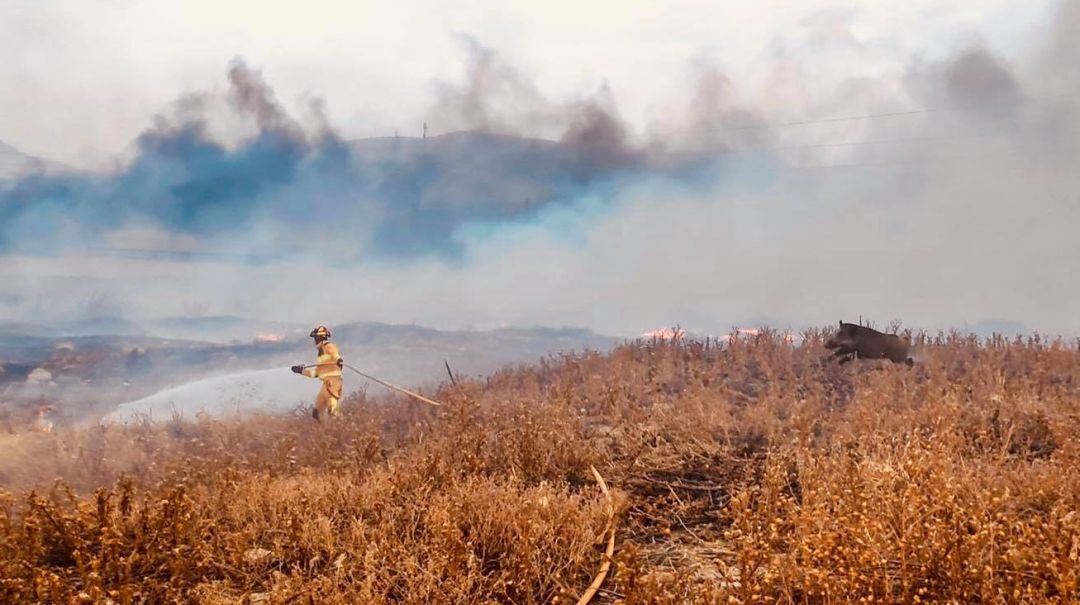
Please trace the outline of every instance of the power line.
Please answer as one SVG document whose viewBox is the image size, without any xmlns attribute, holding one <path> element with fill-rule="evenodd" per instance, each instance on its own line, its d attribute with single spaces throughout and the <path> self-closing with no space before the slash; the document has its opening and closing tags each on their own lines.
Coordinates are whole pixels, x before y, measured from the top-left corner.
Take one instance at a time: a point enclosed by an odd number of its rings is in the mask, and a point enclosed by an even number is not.
<svg viewBox="0 0 1080 605">
<path fill-rule="evenodd" d="M 835 169 L 858 168 L 877 167 L 910 166 L 918 165 L 918 162 L 912 161 L 897 161 L 895 162 L 868 162 L 841 164 L 801 165 L 786 165 L 783 170 L 794 171 L 806 171 Z"/>
<path fill-rule="evenodd" d="M 848 116 L 840 116 L 808 120 L 736 126 L 692 127 L 662 130 L 659 134 L 699 131 L 703 132 L 763 130 L 778 128 L 817 124 L 853 121 L 904 116 L 937 113 L 945 111 L 931 108 L 923 108 L 919 109 Z M 644 132 L 641 136 L 646 136 Z"/>
<path fill-rule="evenodd" d="M 851 121 L 922 114 L 935 113 L 939 110 L 931 109 L 919 109 L 906 111 L 835 117 L 812 120 L 806 120 L 769 124 L 728 127 L 706 128 L 700 129 L 705 131 L 726 130 L 732 130 L 733 131 L 763 129 L 837 122 Z"/>
<path fill-rule="evenodd" d="M 913 142 L 940 141 L 979 138 L 993 138 L 994 135 L 980 134 L 959 134 L 955 135 L 942 135 L 885 139 L 870 139 L 866 140 L 834 143 L 825 143 L 749 148 L 756 150 L 760 149 L 769 150 L 783 150 L 817 148 L 838 147 Z"/>
<path fill-rule="evenodd" d="M 925 161 L 909 160 L 899 160 L 897 161 L 875 162 L 864 162 L 841 164 L 797 165 L 789 164 L 783 167 L 785 171 L 796 171 L 849 168 L 904 166 L 913 166 L 926 165 Z M 1025 156 L 1026 152 L 1021 149 L 1001 149 L 992 155 L 987 153 L 978 153 L 963 155 L 956 155 L 933 158 L 935 162 L 946 161 L 967 161 L 985 159 L 1003 155 L 1008 157 Z"/>
</svg>

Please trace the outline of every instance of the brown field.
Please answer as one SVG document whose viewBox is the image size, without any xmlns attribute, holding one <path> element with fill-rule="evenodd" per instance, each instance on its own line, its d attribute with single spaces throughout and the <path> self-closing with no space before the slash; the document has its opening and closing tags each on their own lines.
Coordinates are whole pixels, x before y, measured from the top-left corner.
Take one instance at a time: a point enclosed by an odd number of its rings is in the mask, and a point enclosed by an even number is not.
<svg viewBox="0 0 1080 605">
<path fill-rule="evenodd" d="M 177 421 L 167 424 L 4 436 L 0 444 L 0 553 L 0 603 L 575 603 L 600 568 L 609 528 L 609 505 L 589 470 L 594 466 L 612 488 L 616 542 L 614 564 L 593 603 L 1080 603 L 1080 350 L 1075 342 L 918 336 L 919 362 L 914 368 L 882 362 L 824 365 L 823 333 L 811 332 L 800 347 L 771 332 L 725 343 L 651 341 L 618 347 L 611 355 L 568 355 L 443 388 L 436 396 L 448 405 L 436 409 L 402 399 L 349 398 L 342 421 L 320 428 L 307 417 Z"/>
</svg>

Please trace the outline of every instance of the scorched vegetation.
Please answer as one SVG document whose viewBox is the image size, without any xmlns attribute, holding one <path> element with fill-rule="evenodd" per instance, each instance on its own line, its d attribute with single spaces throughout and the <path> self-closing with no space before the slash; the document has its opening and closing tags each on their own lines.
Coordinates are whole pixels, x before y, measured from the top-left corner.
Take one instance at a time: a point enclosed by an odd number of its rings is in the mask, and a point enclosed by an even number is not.
<svg viewBox="0 0 1080 605">
<path fill-rule="evenodd" d="M 573 603 L 599 571 L 613 525 L 615 534 L 614 562 L 593 603 L 842 603 L 846 602 L 1069 603 L 1080 599 L 1080 352 L 1074 342 L 917 336 L 919 361 L 914 368 L 885 362 L 824 364 L 823 333 L 811 332 L 798 344 L 769 332 L 722 342 L 656 340 L 620 346 L 610 354 L 566 355 L 441 388 L 439 408 L 397 399 L 349 398 L 342 421 L 320 426 L 305 417 L 199 420 L 6 437 L 0 478 L 10 491 L 0 498 L 0 603 Z M 611 487 L 610 500 L 600 493 L 592 467 Z"/>
</svg>

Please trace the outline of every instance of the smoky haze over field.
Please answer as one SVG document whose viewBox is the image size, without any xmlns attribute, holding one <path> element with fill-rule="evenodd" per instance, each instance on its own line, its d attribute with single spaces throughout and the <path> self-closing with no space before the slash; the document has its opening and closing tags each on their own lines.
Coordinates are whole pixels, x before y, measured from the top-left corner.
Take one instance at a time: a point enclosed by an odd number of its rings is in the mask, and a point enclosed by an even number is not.
<svg viewBox="0 0 1080 605">
<path fill-rule="evenodd" d="M 848 59 L 879 52 L 882 43 L 856 35 L 853 15 L 828 12 L 806 22 L 800 53 L 776 43 L 765 87 L 748 90 L 705 55 L 691 62 L 680 103 L 642 127 L 625 120 L 609 84 L 597 80 L 573 98 L 551 98 L 531 75 L 473 37 L 460 36 L 465 76 L 433 84 L 429 136 L 349 140 L 326 117 L 333 98 L 287 111 L 252 57 L 234 59 L 226 68 L 227 87 L 184 95 L 137 138 L 132 159 L 109 173 L 26 174 L 0 185 L 0 316 L 61 318 L 101 315 L 141 317 L 212 314 L 334 322 L 360 318 L 441 326 L 576 325 L 622 335 L 676 323 L 701 331 L 724 331 L 735 323 L 764 318 L 795 326 L 868 316 L 931 328 L 1000 316 L 1047 332 L 1080 333 L 1077 225 L 1080 221 L 1080 76 L 1077 72 L 1080 2 L 1066 2 L 1052 14 L 1045 38 L 1020 53 L 1004 54 L 992 39 L 961 42 L 947 57 L 910 56 L 899 78 L 874 78 L 852 71 L 818 84 Z"/>
</svg>

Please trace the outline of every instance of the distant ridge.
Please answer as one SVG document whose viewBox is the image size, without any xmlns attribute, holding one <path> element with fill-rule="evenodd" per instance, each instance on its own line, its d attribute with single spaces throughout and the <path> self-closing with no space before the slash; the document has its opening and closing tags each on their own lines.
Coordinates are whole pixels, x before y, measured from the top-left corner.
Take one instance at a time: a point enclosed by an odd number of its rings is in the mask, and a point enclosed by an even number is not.
<svg viewBox="0 0 1080 605">
<path fill-rule="evenodd" d="M 52 173 L 64 171 L 68 169 L 64 164 L 58 162 L 29 155 L 0 140 L 0 179 L 9 179 L 36 172 Z"/>
</svg>

